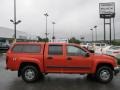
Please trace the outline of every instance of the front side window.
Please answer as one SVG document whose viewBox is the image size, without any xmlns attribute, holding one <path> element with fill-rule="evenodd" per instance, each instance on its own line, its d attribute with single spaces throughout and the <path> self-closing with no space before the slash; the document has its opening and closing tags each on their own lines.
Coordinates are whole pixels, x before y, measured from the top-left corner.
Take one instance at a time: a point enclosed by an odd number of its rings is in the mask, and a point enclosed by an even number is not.
<svg viewBox="0 0 120 90">
<path fill-rule="evenodd" d="M 24 45 L 20 44 L 22 45 L 15 45 L 15 46 L 12 50 L 13 52 L 18 53 L 39 53 L 40 51 L 40 46 L 38 45 L 28 45 L 22 44 Z"/>
<path fill-rule="evenodd" d="M 63 53 L 62 45 L 49 45 L 48 52 L 49 55 L 62 55 Z"/>
<path fill-rule="evenodd" d="M 73 46 L 67 46 L 67 55 L 70 56 L 76 56 L 83 55 L 83 57 L 86 53 L 86 51 L 85 51 L 79 47 Z"/>
</svg>

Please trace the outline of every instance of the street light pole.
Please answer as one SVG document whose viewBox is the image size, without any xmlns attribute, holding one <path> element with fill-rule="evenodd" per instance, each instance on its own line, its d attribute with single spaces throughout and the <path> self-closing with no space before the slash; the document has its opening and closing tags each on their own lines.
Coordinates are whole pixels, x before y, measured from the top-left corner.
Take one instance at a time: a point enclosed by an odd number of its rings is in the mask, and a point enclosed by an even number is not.
<svg viewBox="0 0 120 90">
<path fill-rule="evenodd" d="M 115 34 L 115 26 L 114 17 L 113 19 L 113 24 L 114 36 L 114 41 L 116 39 Z"/>
<path fill-rule="evenodd" d="M 111 40 L 111 17 L 110 20 L 110 46 L 112 41 Z"/>
<path fill-rule="evenodd" d="M 93 42 L 93 29 L 89 29 L 92 31 L 92 44 Z"/>
<path fill-rule="evenodd" d="M 47 27 L 47 17 L 50 16 L 46 13 L 44 14 L 46 18 L 46 33 L 45 31 L 46 38 L 46 42 L 48 37 L 47 38 L 48 34 Z"/>
<path fill-rule="evenodd" d="M 57 23 L 53 22 L 52 21 L 53 27 L 53 36 L 52 39 L 54 43 L 55 38 L 54 27 L 54 25 Z"/>
<path fill-rule="evenodd" d="M 14 36 L 16 42 L 16 0 L 14 0 Z"/>
<path fill-rule="evenodd" d="M 10 22 L 12 22 L 14 25 L 14 42 L 16 42 L 17 35 L 16 34 L 16 25 L 20 23 L 22 21 L 20 20 L 17 21 L 16 18 L 16 0 L 14 0 L 14 20 L 11 19 Z"/>
<path fill-rule="evenodd" d="M 94 26 L 96 34 L 96 43 L 97 41 L 97 26 Z"/>
</svg>

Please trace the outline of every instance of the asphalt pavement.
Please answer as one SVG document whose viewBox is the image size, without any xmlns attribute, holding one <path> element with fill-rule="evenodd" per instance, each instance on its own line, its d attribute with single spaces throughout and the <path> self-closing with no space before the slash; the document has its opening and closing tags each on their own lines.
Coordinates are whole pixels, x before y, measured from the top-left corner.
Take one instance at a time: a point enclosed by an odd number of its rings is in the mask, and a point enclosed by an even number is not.
<svg viewBox="0 0 120 90">
<path fill-rule="evenodd" d="M 11 71 L 3 69 L 5 68 L 5 55 L 1 55 L 0 53 L 0 90 L 120 90 L 120 75 L 115 76 L 113 80 L 111 80 L 113 81 L 107 84 L 102 84 L 98 82 L 94 81 L 87 80 L 85 75 L 73 74 L 72 75 L 68 74 L 50 74 L 46 75 L 44 80 L 34 83 L 27 83 L 22 80 L 22 79 L 17 77 L 17 72 L 15 71 Z"/>
</svg>

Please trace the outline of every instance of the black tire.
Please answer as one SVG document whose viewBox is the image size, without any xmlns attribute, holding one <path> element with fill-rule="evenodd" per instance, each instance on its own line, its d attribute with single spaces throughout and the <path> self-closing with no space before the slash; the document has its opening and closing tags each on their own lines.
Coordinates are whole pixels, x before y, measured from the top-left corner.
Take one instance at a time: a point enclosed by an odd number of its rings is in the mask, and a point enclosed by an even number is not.
<svg viewBox="0 0 120 90">
<path fill-rule="evenodd" d="M 104 83 L 109 83 L 113 78 L 113 70 L 108 66 L 103 66 L 99 68 L 98 69 L 96 73 L 96 77 L 99 82 Z"/>
<path fill-rule="evenodd" d="M 45 77 L 44 74 L 43 74 L 39 72 L 39 76 L 38 79 L 40 80 L 44 80 Z"/>
<path fill-rule="evenodd" d="M 23 68 L 22 68 L 21 72 L 22 70 L 21 74 L 22 78 L 25 82 L 31 83 L 37 81 L 39 79 L 39 75 L 40 75 L 38 70 L 35 66 L 29 65 L 31 66 L 26 66 Z"/>
</svg>

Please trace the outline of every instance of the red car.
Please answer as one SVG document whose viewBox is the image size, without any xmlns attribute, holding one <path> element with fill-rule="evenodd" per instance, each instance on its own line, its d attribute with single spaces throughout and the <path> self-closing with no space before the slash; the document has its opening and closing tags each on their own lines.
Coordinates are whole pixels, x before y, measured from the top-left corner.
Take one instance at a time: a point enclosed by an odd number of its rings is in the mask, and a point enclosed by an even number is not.
<svg viewBox="0 0 120 90">
<path fill-rule="evenodd" d="M 15 43 L 8 51 L 6 55 L 6 69 L 9 69 L 13 71 L 18 71 L 18 75 L 19 77 L 21 76 L 24 81 L 29 82 L 33 82 L 41 78 L 43 78 L 43 75 L 50 73 L 57 73 L 76 74 L 88 74 L 89 79 L 94 77 L 94 78 L 101 82 L 106 83 L 110 82 L 113 78 L 114 74 L 116 74 L 119 72 L 119 68 L 117 65 L 117 60 L 113 57 L 112 57 L 105 55 L 99 55 L 91 53 L 89 51 L 82 48 L 78 45 L 74 44 L 60 43 L 51 43 L 25 42 L 17 42 L 19 43 Z"/>
</svg>

